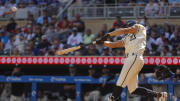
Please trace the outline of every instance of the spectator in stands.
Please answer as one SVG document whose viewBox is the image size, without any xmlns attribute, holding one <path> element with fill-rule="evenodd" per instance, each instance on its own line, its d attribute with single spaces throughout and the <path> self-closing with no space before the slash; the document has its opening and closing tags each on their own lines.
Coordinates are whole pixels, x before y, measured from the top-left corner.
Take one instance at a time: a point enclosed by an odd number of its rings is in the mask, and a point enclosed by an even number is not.
<svg viewBox="0 0 180 101">
<path fill-rule="evenodd" d="M 166 0 L 159 0 L 158 5 L 159 3 L 159 16 L 164 16 L 165 14 L 164 5 L 165 7 L 168 3 L 168 1 Z"/>
<path fill-rule="evenodd" d="M 108 28 L 107 24 L 103 24 L 103 25 L 100 31 L 106 33 L 108 33 Z"/>
<path fill-rule="evenodd" d="M 21 56 L 20 52 L 19 52 L 18 48 L 14 48 L 12 54 L 12 56 Z M 11 54 L 10 53 L 10 55 L 11 55 Z"/>
<path fill-rule="evenodd" d="M 10 32 L 15 31 L 17 24 L 14 19 L 15 18 L 11 18 L 8 24 L 7 25 L 7 31 Z"/>
<path fill-rule="evenodd" d="M 0 39 L 3 44 L 6 44 L 8 42 L 9 38 L 6 32 L 2 31 L 0 33 Z"/>
<path fill-rule="evenodd" d="M 83 40 L 82 35 L 83 34 L 79 33 L 77 28 L 75 27 L 73 27 L 72 32 L 72 34 L 68 37 L 67 44 L 68 45 L 72 47 L 72 46 L 76 46 L 80 44 L 80 42 L 81 44 Z"/>
<path fill-rule="evenodd" d="M 174 47 L 171 52 L 171 55 L 174 56 L 178 56 L 177 51 Z"/>
<path fill-rule="evenodd" d="M 45 33 L 45 35 L 46 35 L 49 42 L 52 43 L 56 36 L 57 37 L 58 37 L 58 33 L 59 34 L 53 25 L 50 25 L 48 29 Z"/>
<path fill-rule="evenodd" d="M 150 52 L 150 56 L 160 56 L 160 52 L 157 51 L 158 47 L 158 45 L 157 45 L 153 43 L 152 45 L 151 43 L 152 49 Z"/>
<path fill-rule="evenodd" d="M 146 42 L 147 42 L 146 46 L 150 52 L 152 49 L 152 44 L 154 44 L 153 38 L 149 35 L 151 34 L 147 34 L 146 37 Z"/>
<path fill-rule="evenodd" d="M 64 48 L 64 44 L 62 43 L 61 42 L 58 38 L 55 38 L 53 41 L 51 48 L 53 50 L 57 51 L 58 50 L 62 50 Z"/>
<path fill-rule="evenodd" d="M 0 55 L 3 55 L 4 51 L 3 48 L 4 50 L 4 45 L 0 39 Z"/>
<path fill-rule="evenodd" d="M 63 20 L 61 20 L 58 24 L 58 28 L 59 30 L 64 29 L 70 28 L 71 24 L 71 21 L 69 21 L 67 16 L 66 14 L 63 18 Z"/>
<path fill-rule="evenodd" d="M 35 15 L 29 14 L 27 19 L 27 23 L 30 24 L 35 25 L 36 23 L 34 16 Z"/>
<path fill-rule="evenodd" d="M 15 48 L 14 44 L 15 40 L 14 36 L 11 36 L 9 41 L 8 39 L 8 42 L 5 44 L 4 51 L 5 54 L 11 54 L 12 53 L 14 48 Z"/>
<path fill-rule="evenodd" d="M 160 52 L 161 51 L 163 46 L 166 40 L 167 42 L 167 39 L 166 39 L 164 34 L 160 34 L 160 37 L 158 37 L 156 43 L 158 46 L 157 52 L 158 50 Z"/>
<path fill-rule="evenodd" d="M 84 95 L 84 101 L 99 101 L 100 99 L 100 91 L 98 89 L 99 86 L 94 84 L 90 85 L 88 85 L 84 86 L 85 90 L 85 95 L 84 93 L 85 97 Z M 95 66 L 94 68 L 93 65 L 89 65 L 88 72 L 88 76 L 93 78 L 97 78 L 98 76 L 96 72 Z"/>
<path fill-rule="evenodd" d="M 17 6 L 15 0 L 10 0 L 5 2 L 5 6 L 8 8 L 16 7 Z"/>
<path fill-rule="evenodd" d="M 171 38 L 170 42 L 173 47 L 177 47 L 180 42 L 180 38 L 179 31 L 177 29 L 174 33 L 174 37 Z"/>
<path fill-rule="evenodd" d="M 57 0 L 52 0 L 50 4 L 50 6 L 55 7 L 59 6 L 60 2 Z"/>
<path fill-rule="evenodd" d="M 47 15 L 47 10 L 43 10 L 42 13 L 42 15 L 41 16 L 37 18 L 37 23 L 42 25 L 43 23 L 44 25 L 44 19 L 48 19 L 47 20 L 49 24 L 51 22 L 51 18 Z"/>
<path fill-rule="evenodd" d="M 72 23 L 73 27 L 77 27 L 78 31 L 79 32 L 84 33 L 85 29 L 85 24 L 83 20 L 81 20 L 81 18 L 80 14 L 77 14 L 75 19 Z"/>
<path fill-rule="evenodd" d="M 67 16 L 64 16 L 62 21 L 59 22 L 57 27 L 59 28 L 57 28 L 60 34 L 59 36 L 60 40 L 64 41 L 62 42 L 67 42 L 67 39 L 72 30 L 70 29 L 72 24 L 71 21 L 68 20 Z"/>
<path fill-rule="evenodd" d="M 98 44 L 97 43 L 96 48 L 98 52 L 99 53 L 103 53 L 103 48 L 105 47 L 101 44 Z"/>
<path fill-rule="evenodd" d="M 125 56 L 125 53 L 124 48 L 120 48 L 122 49 L 118 49 L 114 51 L 116 53 L 113 53 L 113 50 L 112 53 L 113 54 L 115 54 L 112 56 Z"/>
<path fill-rule="evenodd" d="M 12 83 L 11 86 L 11 92 L 10 101 L 23 101 L 23 96 L 25 88 L 24 89 L 25 85 L 22 83 Z M 13 70 L 12 72 L 12 76 L 20 76 L 24 75 L 23 72 L 22 72 L 20 67 L 19 66 L 18 64 Z"/>
<path fill-rule="evenodd" d="M 99 53 L 95 46 L 96 45 L 90 44 L 89 43 L 87 51 L 84 53 L 86 56 L 95 56 L 99 55 Z"/>
<path fill-rule="evenodd" d="M 40 26 L 38 25 L 35 26 L 35 30 L 34 33 L 35 31 L 35 36 L 33 40 L 34 40 L 36 46 L 37 45 L 41 42 L 41 39 L 43 34 Z"/>
<path fill-rule="evenodd" d="M 42 28 L 43 30 L 41 30 L 45 32 L 47 30 L 44 30 L 44 29 L 48 28 L 50 24 L 48 20 L 48 17 L 44 17 L 43 22 Z"/>
<path fill-rule="evenodd" d="M 4 6 L 2 1 L 0 1 L 0 16 L 3 16 L 5 11 L 5 6 Z"/>
<path fill-rule="evenodd" d="M 180 54 L 180 42 L 176 48 L 177 52 L 178 57 Z"/>
<path fill-rule="evenodd" d="M 87 29 L 86 32 L 83 37 L 83 42 L 84 44 L 88 44 L 92 42 L 95 37 L 95 36 L 96 35 L 92 34 L 91 29 Z"/>
<path fill-rule="evenodd" d="M 53 27 L 57 27 L 57 22 L 58 20 L 56 16 L 54 15 L 51 16 L 51 20 L 52 20 L 50 24 L 53 25 L 55 26 Z"/>
<path fill-rule="evenodd" d="M 148 4 L 146 5 L 145 10 L 145 15 L 148 16 L 156 16 L 158 14 L 159 10 L 159 6 L 154 0 L 150 0 Z"/>
<path fill-rule="evenodd" d="M 39 55 L 45 55 L 48 50 L 50 49 L 51 44 L 49 43 L 46 35 L 44 35 L 40 38 L 42 38 L 42 40 L 37 47 L 37 48 L 39 51 Z"/>
<path fill-rule="evenodd" d="M 43 6 L 47 5 L 48 1 L 44 0 L 38 0 L 38 5 Z"/>
<path fill-rule="evenodd" d="M 143 55 L 146 56 L 150 56 L 149 52 L 150 54 L 150 52 L 148 48 L 146 48 Z"/>
<path fill-rule="evenodd" d="M 26 42 L 24 41 L 26 41 L 23 33 L 19 33 L 21 34 L 18 34 L 16 39 L 14 43 L 15 47 L 18 48 L 19 53 L 22 55 L 24 54 L 24 48 L 26 44 Z"/>
<path fill-rule="evenodd" d="M 24 36 L 27 41 L 29 41 L 33 39 L 34 39 L 35 35 L 35 33 L 33 31 L 33 26 L 31 25 L 27 25 L 27 28 L 24 28 Z"/>
<path fill-rule="evenodd" d="M 32 50 L 30 46 L 26 46 L 24 52 L 24 56 L 33 56 L 34 55 Z"/>
<path fill-rule="evenodd" d="M 180 85 L 175 85 L 174 88 L 174 100 L 172 101 L 179 101 L 180 99 L 180 94 L 179 89 L 180 91 Z M 174 78 L 174 82 L 176 82 L 180 80 L 180 76 L 179 78 L 178 76 Z M 176 74 L 180 74 L 180 69 L 178 67 L 176 70 Z"/>
<path fill-rule="evenodd" d="M 164 31 L 165 35 L 165 39 L 166 37 L 169 41 L 171 39 L 169 39 L 172 33 L 171 34 L 171 29 L 169 24 L 166 22 L 165 22 L 163 26 Z"/>
<path fill-rule="evenodd" d="M 102 52 L 101 56 L 112 56 L 112 54 L 109 48 L 105 47 L 103 49 L 103 54 Z"/>
<path fill-rule="evenodd" d="M 112 28 L 115 29 L 116 27 L 117 26 L 124 27 L 124 21 L 122 21 L 121 16 L 116 16 L 116 19 L 113 23 L 113 24 Z"/>
<path fill-rule="evenodd" d="M 17 5 L 18 8 L 25 8 L 26 6 L 25 2 L 22 0 L 20 0 L 18 4 Z"/>
<path fill-rule="evenodd" d="M 169 35 L 169 40 L 172 40 L 170 39 L 174 38 L 175 33 L 179 33 L 179 27 L 180 26 L 176 25 L 175 24 L 174 29 L 171 35 Z"/>
<path fill-rule="evenodd" d="M 35 6 L 34 0 L 29 0 L 27 7 L 28 11 L 29 14 L 35 16 L 33 17 L 37 18 L 39 11 L 39 10 L 36 5 Z"/>
<path fill-rule="evenodd" d="M 164 56 L 172 56 L 172 54 L 171 54 L 168 46 L 163 46 L 162 49 L 161 54 L 159 55 Z"/>
<path fill-rule="evenodd" d="M 142 20 L 141 19 L 140 24 L 144 25 L 146 28 L 146 30 L 149 30 L 150 25 L 147 17 L 145 15 Z"/>
</svg>

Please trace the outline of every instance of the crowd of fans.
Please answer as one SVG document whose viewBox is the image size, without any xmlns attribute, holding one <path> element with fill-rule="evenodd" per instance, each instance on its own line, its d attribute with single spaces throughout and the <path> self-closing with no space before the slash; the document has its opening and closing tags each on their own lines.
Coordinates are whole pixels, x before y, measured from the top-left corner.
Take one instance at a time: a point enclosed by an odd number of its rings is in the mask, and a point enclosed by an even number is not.
<svg viewBox="0 0 180 101">
<path fill-rule="evenodd" d="M 58 24 L 56 16 L 47 16 L 47 10 L 43 10 L 41 15 L 36 19 L 34 19 L 33 15 L 30 15 L 25 26 L 21 26 L 17 24 L 15 19 L 11 18 L 8 24 L 0 26 L 0 55 L 25 56 L 56 56 L 56 51 L 64 49 L 82 44 L 86 44 L 87 46 L 80 50 L 64 55 L 87 56 L 124 56 L 124 49 L 110 49 L 105 47 L 101 44 L 96 45 L 90 44 L 93 40 L 99 37 L 118 28 L 124 27 L 124 21 L 118 15 L 112 26 L 112 28 L 108 29 L 107 24 L 103 24 L 101 28 L 98 33 L 92 33 L 92 29 L 87 28 L 84 22 L 81 18 L 80 15 L 76 15 L 75 20 L 71 21 L 68 18 L 68 16 L 64 16 L 62 20 Z M 180 44 L 179 25 L 171 25 L 166 22 L 162 25 L 158 25 L 156 24 L 150 25 L 146 16 L 139 23 L 143 24 L 147 30 L 147 47 L 144 54 L 146 56 L 175 56 L 180 55 Z M 115 37 L 108 40 L 114 41 L 122 38 L 124 36 Z"/>
</svg>

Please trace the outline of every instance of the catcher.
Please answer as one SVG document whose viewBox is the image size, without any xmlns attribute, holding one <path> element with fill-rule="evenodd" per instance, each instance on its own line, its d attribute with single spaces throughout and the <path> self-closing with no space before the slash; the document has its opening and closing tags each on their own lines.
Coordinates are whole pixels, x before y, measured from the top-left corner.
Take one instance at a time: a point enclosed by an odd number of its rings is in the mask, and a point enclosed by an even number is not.
<svg viewBox="0 0 180 101">
<path fill-rule="evenodd" d="M 156 69 L 155 74 L 158 80 L 163 80 L 167 78 L 175 78 L 173 77 L 178 76 L 180 75 L 175 75 L 167 66 L 163 65 L 159 65 L 156 67 L 157 71 Z"/>
<path fill-rule="evenodd" d="M 122 88 L 123 88 L 127 87 L 130 94 L 134 94 L 151 97 L 157 97 L 158 101 L 166 101 L 167 99 L 167 92 L 157 92 L 147 89 L 143 87 L 138 87 L 138 74 L 141 70 L 144 64 L 143 55 L 146 45 L 146 30 L 144 26 L 140 24 L 137 24 L 136 21 L 134 21 L 130 20 L 125 23 L 125 28 L 120 28 L 114 31 L 107 34 L 103 37 L 101 41 L 104 41 L 104 45 L 107 47 L 112 48 L 120 48 L 125 47 L 125 52 L 126 56 L 123 67 L 117 82 L 116 85 L 113 90 L 112 95 L 109 99 L 109 101 L 119 101 L 122 90 Z M 122 35 L 120 34 L 125 34 L 125 36 L 124 38 L 120 40 L 115 42 L 105 41 L 104 40 L 110 37 L 117 36 Z"/>
</svg>

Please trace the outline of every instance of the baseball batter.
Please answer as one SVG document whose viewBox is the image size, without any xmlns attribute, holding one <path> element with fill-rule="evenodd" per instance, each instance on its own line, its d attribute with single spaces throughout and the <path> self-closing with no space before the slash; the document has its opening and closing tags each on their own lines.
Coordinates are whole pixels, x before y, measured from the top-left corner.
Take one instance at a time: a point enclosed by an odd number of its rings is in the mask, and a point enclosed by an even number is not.
<svg viewBox="0 0 180 101">
<path fill-rule="evenodd" d="M 128 91 L 132 94 L 132 93 L 135 94 L 142 95 L 150 97 L 157 97 L 158 101 L 166 101 L 167 99 L 167 93 L 165 92 L 156 92 L 142 87 L 138 87 L 138 74 L 141 70 L 143 66 L 144 62 L 143 58 L 143 54 L 146 46 L 146 30 L 144 26 L 140 24 L 137 24 L 136 21 L 134 21 L 130 20 L 125 23 L 125 28 L 121 28 L 107 34 L 106 37 L 108 36 L 109 37 L 118 36 L 122 34 L 125 34 L 125 37 L 121 40 L 115 41 L 117 42 L 104 41 L 104 45 L 107 47 L 112 48 L 120 48 L 125 47 L 125 52 L 126 56 L 123 67 L 117 82 L 115 87 L 113 90 L 112 96 L 110 97 L 109 101 L 119 101 L 120 96 L 122 91 L 122 88 L 128 87 Z"/>
</svg>

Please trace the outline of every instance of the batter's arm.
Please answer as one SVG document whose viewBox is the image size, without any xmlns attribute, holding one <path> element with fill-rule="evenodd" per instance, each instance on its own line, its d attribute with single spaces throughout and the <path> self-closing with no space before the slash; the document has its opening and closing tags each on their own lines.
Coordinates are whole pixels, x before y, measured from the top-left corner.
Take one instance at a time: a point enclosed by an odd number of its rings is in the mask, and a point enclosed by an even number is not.
<svg viewBox="0 0 180 101">
<path fill-rule="evenodd" d="M 109 33 L 109 36 L 118 36 L 122 34 L 129 34 L 129 33 L 133 34 L 137 32 L 139 28 L 138 25 L 134 25 L 134 26 L 126 28 L 121 28 Z"/>
<path fill-rule="evenodd" d="M 124 42 L 121 40 L 115 42 L 105 41 L 104 42 L 104 46 L 108 47 L 109 48 L 120 48 L 124 47 Z"/>
</svg>

